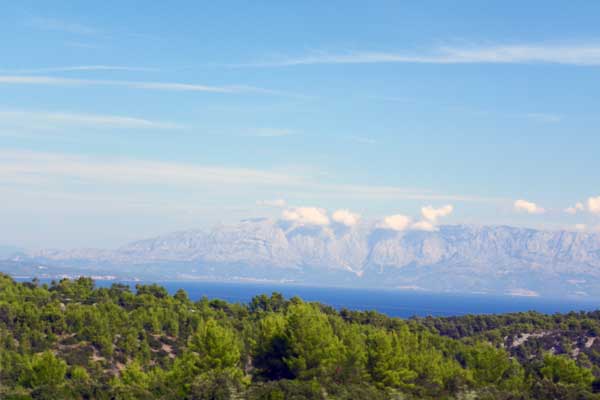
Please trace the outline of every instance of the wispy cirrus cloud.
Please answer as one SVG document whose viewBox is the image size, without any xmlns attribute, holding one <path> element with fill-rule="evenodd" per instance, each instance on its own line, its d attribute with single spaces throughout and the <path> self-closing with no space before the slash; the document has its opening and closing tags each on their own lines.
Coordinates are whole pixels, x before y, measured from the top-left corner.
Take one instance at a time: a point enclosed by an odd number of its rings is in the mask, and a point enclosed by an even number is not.
<svg viewBox="0 0 600 400">
<path fill-rule="evenodd" d="M 557 123 L 562 121 L 563 120 L 563 116 L 557 114 L 543 113 L 528 113 L 524 115 L 526 116 L 525 117 L 531 120 L 536 122 L 547 123 Z"/>
<path fill-rule="evenodd" d="M 266 138 L 271 137 L 277 138 L 275 137 L 284 137 L 294 135 L 294 131 L 289 129 L 281 128 L 282 129 L 274 128 L 260 128 L 254 130 L 250 132 L 249 136 L 262 137 Z"/>
<path fill-rule="evenodd" d="M 278 198 L 279 199 L 265 200 L 260 200 L 256 202 L 256 205 L 266 207 L 282 208 L 286 207 L 287 203 L 284 199 Z"/>
<path fill-rule="evenodd" d="M 407 188 L 395 186 L 350 184 L 329 184 L 318 182 L 314 182 L 310 187 L 317 190 L 320 196 L 329 198 L 333 197 L 350 196 L 355 199 L 370 200 L 414 200 L 437 201 L 474 202 L 475 203 L 505 203 L 509 200 L 504 198 L 442 193 L 438 193 L 430 190 Z"/>
<path fill-rule="evenodd" d="M 88 43 L 80 41 L 67 41 L 63 43 L 65 44 L 63 45 L 70 47 L 82 49 L 96 49 L 102 46 L 99 45 L 94 43 Z"/>
<path fill-rule="evenodd" d="M 182 127 L 181 125 L 136 117 L 117 115 L 111 115 L 80 113 L 49 111 L 11 110 L 6 110 L 0 109 L 0 129 L 17 126 L 23 128 L 36 130 L 40 129 L 47 130 L 68 126 L 87 127 L 133 128 L 134 129 L 177 129 Z"/>
<path fill-rule="evenodd" d="M 299 96 L 294 94 L 280 91 L 245 85 L 214 86 L 197 84 L 172 82 L 158 82 L 138 81 L 82 79 L 47 76 L 0 75 L 0 84 L 23 85 L 64 86 L 76 87 L 91 86 L 121 87 L 133 89 L 184 92 L 205 92 L 231 94 L 250 93 L 289 96 Z"/>
<path fill-rule="evenodd" d="M 574 65 L 581 66 L 600 66 L 600 43 L 587 43 L 585 44 L 525 44 L 503 45 L 476 45 L 459 47 L 453 46 L 444 46 L 420 53 L 367 51 L 331 52 L 315 52 L 295 57 L 289 57 L 277 58 L 265 61 L 236 65 L 242 67 L 280 67 L 323 64 L 361 64 L 394 63 L 439 64 L 467 64 L 471 63 L 488 64 L 535 64 L 540 63 Z"/>
<path fill-rule="evenodd" d="M 0 70 L 0 73 L 7 74 L 33 74 L 42 73 L 65 72 L 78 72 L 101 71 L 115 71 L 138 72 L 156 72 L 161 70 L 157 68 L 145 67 L 114 65 L 77 65 L 73 66 L 62 66 L 38 68 Z"/>
<path fill-rule="evenodd" d="M 74 22 L 59 19 L 43 17 L 31 17 L 25 21 L 26 25 L 37 29 L 49 31 L 56 31 L 79 35 L 92 35 L 101 33 L 101 31 L 96 28 L 86 25 Z"/>
<path fill-rule="evenodd" d="M 62 33 L 71 35 L 104 40 L 110 39 L 114 40 L 125 36 L 131 38 L 145 40 L 160 41 L 166 38 L 162 35 L 151 35 L 143 33 L 125 31 L 121 29 L 114 31 L 70 20 L 40 16 L 32 16 L 22 21 L 23 25 L 37 30 Z M 66 44 L 74 44 L 71 41 Z M 84 44 L 84 47 L 88 47 L 88 44 Z"/>
<path fill-rule="evenodd" d="M 376 140 L 368 137 L 356 136 L 351 136 L 350 139 L 355 142 L 361 144 L 372 145 L 377 143 Z"/>
<path fill-rule="evenodd" d="M 14 150 L 16 151 L 0 151 L 0 180 L 20 182 L 22 178 L 34 176 L 46 182 L 55 182 L 65 179 L 70 180 L 75 179 L 81 182 L 92 183 L 139 185 L 159 185 L 167 183 L 175 185 L 207 184 L 226 185 L 230 184 L 237 185 L 272 185 L 295 182 L 299 179 L 285 174 L 248 168 L 241 168 L 190 164 L 150 160 L 144 160 L 117 158 L 103 158 L 51 153 L 45 153 Z"/>
<path fill-rule="evenodd" d="M 323 182 L 321 178 L 302 171 L 291 173 L 251 168 L 233 167 L 218 165 L 201 165 L 162 161 L 121 158 L 94 157 L 54 153 L 46 153 L 16 150 L 0 150 L 0 182 L 19 183 L 52 184 L 53 191 L 65 187 L 64 182 L 76 181 L 91 184 L 118 185 L 126 184 L 130 189 L 140 186 L 168 184 L 186 191 L 194 190 L 203 192 L 210 186 L 211 193 L 228 191 L 229 195 L 248 195 L 245 189 L 262 190 L 262 195 L 269 196 L 285 193 L 314 198 L 346 200 L 350 197 L 365 200 L 387 199 L 392 200 L 449 200 L 471 202 L 496 202 L 500 199 L 484 198 L 472 196 L 440 194 L 419 190 L 388 186 L 364 185 L 353 185 Z"/>
</svg>

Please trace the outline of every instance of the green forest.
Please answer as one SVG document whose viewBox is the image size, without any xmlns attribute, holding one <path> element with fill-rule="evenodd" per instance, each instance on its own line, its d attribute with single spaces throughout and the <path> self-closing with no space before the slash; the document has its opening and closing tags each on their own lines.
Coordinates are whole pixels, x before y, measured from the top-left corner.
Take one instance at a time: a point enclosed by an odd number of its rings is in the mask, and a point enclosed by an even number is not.
<svg viewBox="0 0 600 400">
<path fill-rule="evenodd" d="M 18 283 L 6 275 L 0 275 L 0 399 L 247 399 L 251 400 L 318 399 L 600 399 L 600 319 L 600 312 L 545 315 L 532 312 L 501 315 L 485 315 L 444 318 L 390 318 L 376 312 L 340 311 L 323 304 L 305 302 L 298 298 L 285 299 L 279 293 L 257 296 L 248 304 L 236 304 L 204 298 L 193 302 L 182 289 L 172 296 L 159 285 L 139 285 L 133 290 L 127 285 L 115 284 L 107 288 L 97 288 L 89 277 L 42 284 L 37 281 Z"/>
</svg>

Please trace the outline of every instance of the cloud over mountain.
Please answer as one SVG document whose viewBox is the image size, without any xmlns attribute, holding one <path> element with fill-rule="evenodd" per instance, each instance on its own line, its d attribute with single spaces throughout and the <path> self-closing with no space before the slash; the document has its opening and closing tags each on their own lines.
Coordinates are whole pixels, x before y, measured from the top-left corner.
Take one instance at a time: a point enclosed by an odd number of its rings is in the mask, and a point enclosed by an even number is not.
<svg viewBox="0 0 600 400">
<path fill-rule="evenodd" d="M 294 222 L 305 225 L 329 225 L 330 221 L 325 210 L 320 208 L 314 207 L 298 207 L 294 208 L 283 210 L 282 219 Z"/>
<path fill-rule="evenodd" d="M 346 209 L 338 209 L 332 215 L 333 222 L 334 221 L 347 226 L 352 226 L 356 225 L 359 221 L 361 217 L 359 214 L 350 211 Z"/>
<path fill-rule="evenodd" d="M 436 225 L 432 222 L 427 220 L 422 220 L 412 224 L 411 228 L 415 230 L 426 231 L 432 232 L 437 230 L 438 229 Z"/>
<path fill-rule="evenodd" d="M 525 212 L 529 214 L 543 214 L 545 211 L 545 209 L 539 206 L 535 203 L 525 200 L 519 199 L 521 200 L 516 200 L 514 203 L 514 207 L 516 211 L 521 212 Z"/>
<path fill-rule="evenodd" d="M 589 212 L 593 213 L 594 214 L 600 215 L 600 196 L 596 197 L 590 197 L 587 202 Z"/>
<path fill-rule="evenodd" d="M 431 206 L 426 206 L 421 208 L 421 213 L 423 220 L 417 222 L 412 225 L 412 229 L 424 231 L 435 231 L 439 228 L 437 228 L 438 219 L 449 215 L 453 212 L 454 208 L 452 205 L 446 205 L 439 208 L 435 208 Z"/>
<path fill-rule="evenodd" d="M 386 217 L 380 222 L 379 227 L 393 230 L 398 231 L 403 231 L 409 228 L 411 222 L 411 218 L 407 216 L 400 214 L 391 215 Z"/>
<path fill-rule="evenodd" d="M 579 212 L 585 211 L 585 207 L 582 202 L 577 202 L 576 204 L 565 209 L 565 211 L 567 214 L 574 215 L 578 213 Z"/>
<path fill-rule="evenodd" d="M 454 208 L 452 205 L 446 205 L 439 208 L 435 208 L 431 206 L 426 206 L 421 208 L 421 213 L 423 217 L 427 220 L 432 222 L 436 222 L 438 218 L 448 216 L 453 212 Z"/>
</svg>

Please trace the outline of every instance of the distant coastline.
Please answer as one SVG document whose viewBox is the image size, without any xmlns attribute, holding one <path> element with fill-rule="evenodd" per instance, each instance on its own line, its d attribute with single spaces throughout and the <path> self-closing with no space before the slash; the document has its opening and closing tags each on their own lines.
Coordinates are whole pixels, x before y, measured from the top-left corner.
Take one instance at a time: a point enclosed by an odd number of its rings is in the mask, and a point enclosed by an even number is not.
<svg viewBox="0 0 600 400">
<path fill-rule="evenodd" d="M 149 281 L 145 280 L 94 280 L 97 287 L 109 287 L 115 283 L 125 284 L 134 289 L 136 284 L 158 284 L 166 288 L 169 293 L 174 294 L 180 289 L 186 290 L 191 300 L 198 301 L 204 296 L 210 299 L 219 299 L 235 303 L 248 303 L 254 296 L 278 292 L 289 298 L 296 296 L 306 300 L 319 302 L 340 309 L 345 308 L 360 311 L 374 310 L 392 317 L 410 318 L 414 316 L 423 317 L 430 315 L 435 316 L 458 316 L 470 314 L 500 314 L 514 312 L 536 311 L 544 314 L 565 313 L 573 311 L 592 311 L 598 309 L 598 302 L 593 300 L 569 299 L 464 293 L 444 293 L 384 288 L 362 288 L 307 285 L 291 283 L 279 284 L 259 282 L 237 282 L 170 280 Z M 32 281 L 30 278 L 13 277 L 18 282 Z M 54 279 L 41 277 L 40 283 L 49 283 Z"/>
</svg>

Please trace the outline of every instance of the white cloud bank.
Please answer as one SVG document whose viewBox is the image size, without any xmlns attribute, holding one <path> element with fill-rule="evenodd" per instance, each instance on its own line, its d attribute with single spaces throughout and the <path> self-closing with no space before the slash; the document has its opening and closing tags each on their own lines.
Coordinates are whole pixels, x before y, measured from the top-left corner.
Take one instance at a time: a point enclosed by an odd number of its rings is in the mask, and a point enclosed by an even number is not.
<svg viewBox="0 0 600 400">
<path fill-rule="evenodd" d="M 410 227 L 415 230 L 428 231 L 430 232 L 438 230 L 437 225 L 439 218 L 445 217 L 449 215 L 453 212 L 454 208 L 452 205 L 446 205 L 439 208 L 435 208 L 432 206 L 425 206 L 421 208 L 421 213 L 423 220 L 416 222 Z"/>
<path fill-rule="evenodd" d="M 583 203 L 579 202 L 578 202 L 573 206 L 571 206 L 565 209 L 565 211 L 567 214 L 574 215 L 578 213 L 578 212 L 582 212 L 585 211 L 585 207 Z"/>
<path fill-rule="evenodd" d="M 412 224 L 411 229 L 416 230 L 430 232 L 434 232 L 438 230 L 438 228 L 435 224 L 430 221 L 424 220 L 422 220 Z"/>
<path fill-rule="evenodd" d="M 564 210 L 567 214 L 574 215 L 578 213 L 586 211 L 592 214 L 600 215 L 600 195 L 595 197 L 589 197 L 585 203 L 581 202 L 577 202 L 574 206 L 569 207 Z"/>
<path fill-rule="evenodd" d="M 411 218 L 407 216 L 400 214 L 394 214 L 396 215 L 391 215 L 384 218 L 378 225 L 379 228 L 389 229 L 397 231 L 403 231 L 408 229 L 411 225 Z"/>
<path fill-rule="evenodd" d="M 545 211 L 545 209 L 539 206 L 535 203 L 525 200 L 519 199 L 514 202 L 514 209 L 518 212 L 524 212 L 530 214 L 543 214 Z"/>
<path fill-rule="evenodd" d="M 302 225 L 317 225 L 322 226 L 329 225 L 330 221 L 326 211 L 324 209 L 313 207 L 295 207 L 297 208 L 287 209 L 282 212 L 282 219 L 288 221 L 295 222 Z"/>
<path fill-rule="evenodd" d="M 356 225 L 359 221 L 361 217 L 359 214 L 350 211 L 346 209 L 339 209 L 334 212 L 332 216 L 333 221 L 350 227 Z"/>
<path fill-rule="evenodd" d="M 591 213 L 595 214 L 600 215 L 600 196 L 596 196 L 598 197 L 590 197 L 587 202 L 588 211 Z"/>
<path fill-rule="evenodd" d="M 291 221 L 305 225 L 317 225 L 324 226 L 329 225 L 331 221 L 350 227 L 357 225 L 362 216 L 347 209 L 339 209 L 333 212 L 330 219 L 325 209 L 313 207 L 297 207 L 284 210 L 282 214 L 282 220 Z M 426 206 L 421 209 L 424 219 L 413 224 L 411 217 L 401 214 L 396 214 L 387 216 L 377 223 L 378 228 L 394 230 L 395 231 L 415 230 L 428 231 L 436 231 L 438 218 L 444 217 L 452 213 L 453 209 L 453 205 L 447 205 L 440 208 L 434 208 L 431 206 Z"/>
<path fill-rule="evenodd" d="M 422 207 L 421 212 L 422 216 L 427 220 L 434 223 L 436 222 L 438 218 L 448 216 L 453 212 L 454 208 L 452 205 L 446 205 L 442 207 L 437 209 L 431 206 Z"/>
<path fill-rule="evenodd" d="M 376 225 L 380 228 L 395 230 L 395 231 L 416 230 L 432 232 L 438 230 L 439 219 L 450 215 L 454 210 L 454 206 L 449 204 L 438 208 L 428 205 L 421 208 L 422 220 L 415 222 L 408 216 L 401 214 L 397 214 L 386 216 Z M 281 217 L 285 220 L 307 225 L 330 225 L 330 219 L 325 209 L 313 207 L 297 207 L 284 210 Z M 351 227 L 359 223 L 361 216 L 346 209 L 337 209 L 331 216 L 332 221 Z M 531 214 L 542 214 L 547 211 L 535 203 L 521 199 L 514 202 L 515 211 Z M 587 202 L 587 210 L 591 213 L 600 215 L 600 196 L 589 198 Z M 586 209 L 583 203 L 579 202 L 573 206 L 566 209 L 567 213 L 574 214 Z M 280 207 L 286 206 L 283 200 L 258 202 L 262 205 L 268 205 Z M 577 224 L 573 228 L 580 231 L 587 231 L 587 225 Z"/>
</svg>

